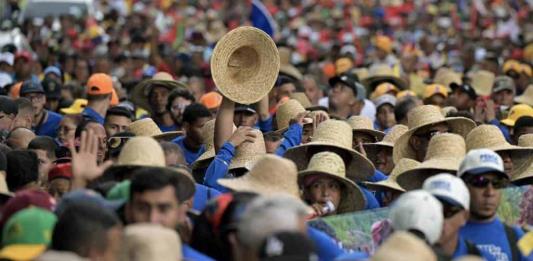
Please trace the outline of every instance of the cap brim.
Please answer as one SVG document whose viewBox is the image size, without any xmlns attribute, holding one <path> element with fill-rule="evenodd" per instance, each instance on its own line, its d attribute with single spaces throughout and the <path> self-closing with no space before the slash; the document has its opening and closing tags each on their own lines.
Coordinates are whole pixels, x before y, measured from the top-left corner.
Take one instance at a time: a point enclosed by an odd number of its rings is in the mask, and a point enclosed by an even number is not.
<svg viewBox="0 0 533 261">
<path fill-rule="evenodd" d="M 447 196 L 436 194 L 434 194 L 432 193 L 434 197 L 451 205 L 456 206 L 463 208 L 466 207 L 459 202 Z"/>
<path fill-rule="evenodd" d="M 486 167 L 480 167 L 482 168 L 477 168 L 468 170 L 460 176 L 469 175 L 482 175 L 490 172 L 491 173 L 495 173 L 503 177 L 508 178 L 510 177 L 506 174 L 506 173 L 494 168 Z"/>
<path fill-rule="evenodd" d="M 14 244 L 6 246 L 0 250 L 0 258 L 10 260 L 33 260 L 40 256 L 46 249 L 46 245 L 42 244 Z"/>
<path fill-rule="evenodd" d="M 503 120 L 501 120 L 501 124 L 502 123 L 508 126 L 512 126 L 510 127 L 514 126 L 516 121 L 509 118 Z"/>
</svg>

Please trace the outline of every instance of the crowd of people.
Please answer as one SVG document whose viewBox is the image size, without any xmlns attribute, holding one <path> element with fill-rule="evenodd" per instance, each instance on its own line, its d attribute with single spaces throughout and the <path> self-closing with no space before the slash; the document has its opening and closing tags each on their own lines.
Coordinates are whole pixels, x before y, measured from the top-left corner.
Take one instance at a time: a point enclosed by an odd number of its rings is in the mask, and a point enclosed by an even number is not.
<svg viewBox="0 0 533 261">
<path fill-rule="evenodd" d="M 0 48 L 0 260 L 324 260 L 533 260 L 533 201 L 523 200 L 521 224 L 506 224 L 497 214 L 504 188 L 524 186 L 524 198 L 533 196 L 533 26 L 531 1 L 315 1 L 267 0 L 259 3 L 277 25 L 272 36 L 253 26 L 252 1 L 94 1 L 97 12 L 93 17 L 78 13 L 22 20 L 20 0 L 4 3 L 1 30 L 21 31 L 27 44 L 9 43 Z M 372 225 L 372 250 L 345 250 L 339 241 L 310 221 L 379 208 L 390 208 L 389 218 Z"/>
</svg>

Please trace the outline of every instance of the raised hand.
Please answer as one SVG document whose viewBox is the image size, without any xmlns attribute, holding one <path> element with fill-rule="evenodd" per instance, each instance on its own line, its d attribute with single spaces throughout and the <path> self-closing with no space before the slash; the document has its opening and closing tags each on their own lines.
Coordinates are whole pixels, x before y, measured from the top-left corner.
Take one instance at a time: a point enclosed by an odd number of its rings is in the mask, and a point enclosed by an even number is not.
<svg viewBox="0 0 533 261">
<path fill-rule="evenodd" d="M 78 187 L 85 187 L 86 183 L 101 176 L 108 167 L 112 165 L 112 161 L 107 161 L 100 165 L 97 164 L 98 139 L 91 130 L 81 132 L 79 151 L 78 152 L 74 146 L 74 142 L 69 142 L 69 148 L 71 153 L 72 171 L 74 178 L 73 186 Z"/>
<path fill-rule="evenodd" d="M 257 137 L 256 133 L 255 133 L 253 128 L 244 126 L 241 126 L 235 131 L 228 141 L 229 142 L 235 147 L 239 146 L 241 144 L 246 141 L 250 142 L 254 142 Z"/>
</svg>

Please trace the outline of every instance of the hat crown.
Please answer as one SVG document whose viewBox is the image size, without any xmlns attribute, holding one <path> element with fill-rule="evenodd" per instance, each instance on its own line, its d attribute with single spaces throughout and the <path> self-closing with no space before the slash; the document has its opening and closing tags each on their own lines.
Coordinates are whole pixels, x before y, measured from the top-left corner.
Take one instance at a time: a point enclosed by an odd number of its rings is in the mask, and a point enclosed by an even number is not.
<svg viewBox="0 0 533 261">
<path fill-rule="evenodd" d="M 145 118 L 133 122 L 128 126 L 128 130 L 133 133 L 137 136 L 153 136 L 162 134 L 161 130 L 153 120 L 153 119 L 149 118 Z"/>
<path fill-rule="evenodd" d="M 521 135 L 518 141 L 518 145 L 522 147 L 533 147 L 533 134 L 523 134 L 525 135 Z"/>
<path fill-rule="evenodd" d="M 466 140 L 467 150 L 469 151 L 474 149 L 498 147 L 504 145 L 509 145 L 505 139 L 505 138 L 501 132 L 497 127 L 493 125 L 484 124 L 475 128 L 467 135 Z"/>
<path fill-rule="evenodd" d="M 398 162 L 394 167 L 392 171 L 389 176 L 389 180 L 394 181 L 396 181 L 397 177 L 403 173 L 407 171 L 415 168 L 421 164 L 421 163 L 415 160 L 407 158 L 403 158 L 398 161 Z"/>
<path fill-rule="evenodd" d="M 165 156 L 163 150 L 159 144 L 154 138 L 148 137 L 138 136 L 130 139 L 124 146 L 122 150 L 119 155 L 117 165 L 135 165 L 146 166 L 163 167 L 166 165 L 165 160 Z"/>
<path fill-rule="evenodd" d="M 202 128 L 202 143 L 206 146 L 205 150 L 207 151 L 214 147 L 214 137 L 215 123 L 216 119 L 212 119 L 212 120 L 207 121 Z"/>
<path fill-rule="evenodd" d="M 276 113 L 276 120 L 278 129 L 283 129 L 289 127 L 290 120 L 294 118 L 299 114 L 306 111 L 304 107 L 297 100 L 293 99 L 289 99 L 289 100 L 279 107 Z"/>
<path fill-rule="evenodd" d="M 460 135 L 449 133 L 445 133 L 434 136 L 429 142 L 428 148 L 425 159 L 426 160 L 444 158 L 463 158 L 466 153 L 466 147 L 464 139 Z"/>
<path fill-rule="evenodd" d="M 347 121 L 353 130 L 363 129 L 368 130 L 374 130 L 373 124 L 371 119 L 365 116 L 351 116 Z"/>
<path fill-rule="evenodd" d="M 385 64 L 376 64 L 378 65 L 371 66 L 369 69 L 369 77 L 382 76 L 392 76 L 396 77 L 395 73 L 394 72 L 391 67 Z"/>
<path fill-rule="evenodd" d="M 462 80 L 460 74 L 457 73 L 449 69 L 442 68 L 437 71 L 437 72 L 434 78 L 434 83 L 443 85 L 444 87 L 449 88 L 451 83 L 460 84 L 458 85 L 462 84 Z"/>
<path fill-rule="evenodd" d="M 308 108 L 312 106 L 311 102 L 310 101 L 306 94 L 302 92 L 295 92 L 290 95 L 290 98 L 295 100 L 299 102 L 304 108 Z M 278 110 L 279 112 L 279 109 Z"/>
<path fill-rule="evenodd" d="M 471 84 L 472 86 L 475 90 L 477 95 L 486 96 L 491 94 L 494 83 L 495 77 L 494 73 L 485 70 L 481 70 L 473 74 Z"/>
<path fill-rule="evenodd" d="M 465 183 L 458 177 L 454 175 L 447 173 L 442 173 L 426 179 L 422 187 L 425 190 L 429 192 L 433 195 L 437 197 L 443 197 L 451 200 L 458 204 L 465 209 L 468 210 L 470 205 L 470 196 L 469 191 Z"/>
<path fill-rule="evenodd" d="M 256 134 L 256 138 L 254 142 L 247 142 L 249 141 L 244 142 L 238 146 L 235 151 L 235 156 L 232 161 L 233 165 L 240 161 L 244 161 L 245 165 L 249 166 L 255 162 L 253 162 L 258 156 L 266 154 L 266 147 L 263 136 L 261 131 L 256 129 L 251 130 Z"/>
<path fill-rule="evenodd" d="M 158 225 L 145 223 L 127 225 L 124 232 L 124 245 L 125 249 L 124 254 L 125 255 L 124 260 L 165 260 L 182 259 L 181 243 L 180 239 L 176 232 L 170 229 Z"/>
<path fill-rule="evenodd" d="M 52 233 L 53 227 L 57 221 L 56 216 L 50 211 L 37 207 L 30 206 L 30 207 L 21 210 L 12 215 L 4 226 L 2 243 L 3 245 L 26 244 L 39 244 L 48 245 L 52 238 Z"/>
<path fill-rule="evenodd" d="M 325 151 L 327 152 L 321 152 L 313 155 L 306 170 L 306 171 L 310 171 L 323 172 L 344 178 L 346 176 L 346 172 L 345 165 L 343 160 L 340 156 L 335 153 Z"/>
<path fill-rule="evenodd" d="M 278 50 L 280 59 L 280 63 L 281 65 L 285 65 L 290 64 L 291 52 L 291 51 L 289 48 L 285 47 L 279 47 Z"/>
<path fill-rule="evenodd" d="M 458 175 L 460 177 L 469 172 L 478 169 L 491 170 L 499 172 L 504 174 L 504 164 L 502 158 L 495 152 L 489 149 L 475 149 L 468 152 L 461 163 L 459 168 Z"/>
<path fill-rule="evenodd" d="M 411 110 L 408 115 L 408 125 L 409 129 L 413 129 L 418 127 L 432 124 L 441 121 L 445 119 L 440 110 L 439 107 L 432 105 L 425 105 L 416 107 Z"/>
<path fill-rule="evenodd" d="M 398 138 L 406 132 L 408 131 L 408 127 L 402 124 L 398 124 L 394 126 L 393 126 L 388 133 L 384 136 L 383 141 L 389 143 L 394 144 Z"/>
<path fill-rule="evenodd" d="M 298 173 L 295 163 L 290 160 L 273 155 L 265 154 L 257 161 L 248 174 L 251 181 L 259 185 L 267 187 L 273 191 L 281 191 L 293 195 L 299 195 L 297 179 Z"/>
<path fill-rule="evenodd" d="M 330 119 L 323 122 L 318 125 L 316 129 L 312 138 L 312 142 L 321 142 L 328 143 L 340 146 L 351 150 L 352 148 L 353 135 L 351 126 L 347 123 L 343 121 L 335 120 Z"/>
<path fill-rule="evenodd" d="M 157 72 L 152 78 L 152 80 L 169 81 L 175 81 L 173 77 L 173 76 L 166 72 Z"/>
</svg>

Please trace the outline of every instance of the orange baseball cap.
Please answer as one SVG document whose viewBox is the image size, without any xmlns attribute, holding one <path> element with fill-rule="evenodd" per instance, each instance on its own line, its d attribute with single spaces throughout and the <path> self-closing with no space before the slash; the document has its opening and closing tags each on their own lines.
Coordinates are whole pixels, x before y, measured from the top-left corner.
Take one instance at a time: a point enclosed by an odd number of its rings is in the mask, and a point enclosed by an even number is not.
<svg viewBox="0 0 533 261">
<path fill-rule="evenodd" d="M 200 103 L 207 107 L 209 109 L 215 109 L 219 107 L 222 101 L 222 95 L 221 95 L 217 92 L 213 91 L 203 95 L 200 99 Z"/>
<path fill-rule="evenodd" d="M 23 82 L 19 82 L 17 83 L 11 87 L 10 92 L 10 96 L 15 99 L 20 97 L 20 90 L 22 86 Z"/>
<path fill-rule="evenodd" d="M 112 78 L 108 75 L 103 73 L 97 73 L 92 75 L 91 75 L 86 85 L 87 87 L 87 94 L 90 95 L 100 95 L 109 94 L 113 93 L 113 82 Z"/>
<path fill-rule="evenodd" d="M 446 98 L 448 95 L 447 90 L 443 85 L 437 84 L 430 84 L 425 87 L 424 94 L 424 99 L 428 98 L 436 94 L 439 94 Z"/>
<path fill-rule="evenodd" d="M 119 99 L 117 94 L 114 88 L 112 90 L 112 95 L 110 104 L 111 106 L 115 106 L 119 104 Z"/>
</svg>

